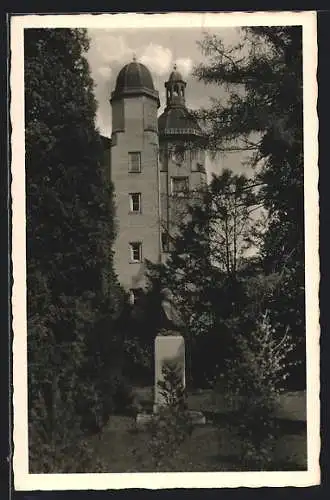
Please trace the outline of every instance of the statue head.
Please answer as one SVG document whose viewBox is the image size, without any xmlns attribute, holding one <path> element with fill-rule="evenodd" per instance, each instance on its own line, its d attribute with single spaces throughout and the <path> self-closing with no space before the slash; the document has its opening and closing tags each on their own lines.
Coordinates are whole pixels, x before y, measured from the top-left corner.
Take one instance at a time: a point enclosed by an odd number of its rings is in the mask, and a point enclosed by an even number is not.
<svg viewBox="0 0 330 500">
<path fill-rule="evenodd" d="M 175 299 L 173 294 L 171 290 L 165 287 L 161 292 L 162 298 L 162 309 L 168 321 L 175 327 L 179 327 L 183 325 L 182 319 L 178 310 L 175 304 Z"/>
</svg>

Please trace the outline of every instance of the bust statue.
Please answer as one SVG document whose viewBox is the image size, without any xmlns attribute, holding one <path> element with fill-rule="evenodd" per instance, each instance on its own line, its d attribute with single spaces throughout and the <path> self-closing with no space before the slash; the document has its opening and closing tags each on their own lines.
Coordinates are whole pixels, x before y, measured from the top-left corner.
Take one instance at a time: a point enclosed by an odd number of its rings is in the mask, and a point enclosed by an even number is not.
<svg viewBox="0 0 330 500">
<path fill-rule="evenodd" d="M 163 322 L 164 324 L 162 330 L 175 330 L 173 331 L 180 330 L 183 326 L 183 321 L 181 316 L 177 308 L 174 303 L 174 297 L 172 292 L 167 288 L 166 288 L 161 291 L 162 299 L 161 306 L 163 314 Z"/>
</svg>

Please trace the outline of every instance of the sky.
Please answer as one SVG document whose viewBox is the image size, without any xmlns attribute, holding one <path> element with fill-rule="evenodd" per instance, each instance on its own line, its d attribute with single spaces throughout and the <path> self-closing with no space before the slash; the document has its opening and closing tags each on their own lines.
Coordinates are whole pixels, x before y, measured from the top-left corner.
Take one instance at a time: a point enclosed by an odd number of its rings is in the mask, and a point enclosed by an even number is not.
<svg viewBox="0 0 330 500">
<path fill-rule="evenodd" d="M 186 103 L 188 108 L 193 109 L 210 106 L 210 97 L 221 99 L 226 99 L 226 90 L 218 86 L 206 85 L 192 77 L 192 71 L 195 65 L 203 61 L 203 55 L 196 41 L 203 39 L 204 28 L 186 28 L 163 28 L 89 29 L 88 33 L 91 41 L 90 49 L 87 55 L 95 85 L 95 94 L 98 102 L 97 125 L 101 133 L 107 137 L 111 137 L 111 107 L 109 101 L 110 95 L 115 86 L 116 78 L 121 68 L 132 60 L 135 54 L 138 61 L 146 65 L 149 69 L 152 75 L 155 87 L 159 93 L 161 104 L 159 114 L 163 112 L 165 101 L 165 89 L 164 84 L 172 70 L 175 63 L 187 82 L 186 93 Z M 211 172 L 220 173 L 223 168 L 229 168 L 236 172 L 247 172 L 247 168 L 241 165 L 246 158 L 240 153 L 231 153 L 227 155 L 222 154 L 214 161 L 207 157 L 206 167 L 209 177 Z M 208 33 L 219 35 L 227 47 L 236 44 L 240 39 L 239 28 L 224 28 L 208 29 Z"/>
</svg>

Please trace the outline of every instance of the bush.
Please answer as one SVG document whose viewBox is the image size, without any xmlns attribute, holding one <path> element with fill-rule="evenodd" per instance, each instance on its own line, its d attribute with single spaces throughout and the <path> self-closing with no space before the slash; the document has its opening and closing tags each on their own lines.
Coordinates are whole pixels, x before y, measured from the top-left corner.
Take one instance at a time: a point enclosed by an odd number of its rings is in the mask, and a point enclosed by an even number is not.
<svg viewBox="0 0 330 500">
<path fill-rule="evenodd" d="M 131 385 L 125 377 L 121 376 L 117 376 L 113 381 L 113 393 L 112 397 L 114 413 L 119 414 L 125 414 L 133 412 L 133 405 L 134 397 Z"/>
<path fill-rule="evenodd" d="M 192 423 L 187 409 L 186 394 L 182 381 L 181 369 L 174 363 L 166 363 L 163 367 L 163 380 L 159 382 L 159 386 L 161 394 L 164 399 L 164 404 L 158 408 L 157 414 L 149 425 L 147 429 L 149 436 L 149 443 L 148 447 L 154 466 L 158 469 L 167 468 L 171 469 L 171 464 L 179 452 L 182 445 L 190 436 L 192 432 Z"/>
<path fill-rule="evenodd" d="M 279 403 L 279 396 L 283 392 L 286 380 L 289 374 L 287 359 L 294 346 L 293 341 L 286 330 L 280 342 L 269 320 L 267 311 L 257 323 L 257 327 L 247 338 L 239 334 L 236 338 L 236 346 L 237 358 L 228 362 L 226 374 L 226 383 L 225 400 L 234 412 L 231 421 L 241 445 L 241 456 L 245 466 L 251 469 L 269 469 L 272 461 L 277 429 L 275 411 Z"/>
<path fill-rule="evenodd" d="M 125 359 L 125 373 L 133 379 L 136 384 L 147 385 L 151 385 L 153 378 L 153 352 L 152 348 L 153 344 L 151 342 L 147 343 L 137 337 L 126 338 L 124 343 Z"/>
<path fill-rule="evenodd" d="M 100 472 L 104 469 L 104 465 L 99 458 L 94 456 L 93 452 L 86 441 L 83 433 L 80 419 L 78 417 L 72 418 L 73 410 L 70 406 L 69 402 L 64 403 L 60 400 L 57 401 L 55 419 L 47 409 L 45 403 L 40 397 L 38 403 L 33 409 L 29 425 L 29 473 L 87 473 L 91 471 Z"/>
</svg>

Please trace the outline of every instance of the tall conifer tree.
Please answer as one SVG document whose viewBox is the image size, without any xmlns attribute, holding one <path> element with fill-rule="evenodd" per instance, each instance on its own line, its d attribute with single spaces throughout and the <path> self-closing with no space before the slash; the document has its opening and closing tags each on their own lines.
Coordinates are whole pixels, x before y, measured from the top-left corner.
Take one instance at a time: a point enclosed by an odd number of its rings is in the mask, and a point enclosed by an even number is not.
<svg viewBox="0 0 330 500">
<path fill-rule="evenodd" d="M 112 190 L 106 174 L 101 140 L 94 124 L 97 106 L 93 92 L 93 83 L 85 54 L 89 46 L 86 30 L 70 29 L 26 29 L 25 34 L 25 97 L 26 170 L 27 300 L 28 324 L 29 402 L 30 419 L 35 428 L 44 429 L 49 438 L 58 426 L 80 421 L 83 426 L 99 425 L 111 405 L 111 381 L 113 374 L 116 347 L 113 321 L 118 308 L 118 287 L 112 264 L 112 243 L 114 236 Z"/>
<path fill-rule="evenodd" d="M 296 26 L 280 27 L 262 27 L 242 28 L 242 42 L 231 48 L 225 47 L 220 37 L 208 35 L 199 43 L 206 60 L 196 69 L 195 74 L 201 81 L 225 87 L 229 93 L 228 99 L 215 99 L 212 103 L 212 108 L 200 110 L 199 117 L 203 119 L 208 132 L 209 141 L 208 146 L 213 152 L 234 147 L 251 152 L 251 165 L 255 167 L 255 182 L 261 185 L 260 198 L 268 214 L 266 230 L 263 234 L 260 249 L 264 276 L 279 275 L 279 285 L 266 306 L 270 308 L 272 324 L 281 335 L 288 326 L 297 343 L 297 359 L 303 359 L 305 354 L 304 254 L 304 188 L 303 147 L 302 38 L 302 29 Z"/>
</svg>

